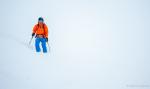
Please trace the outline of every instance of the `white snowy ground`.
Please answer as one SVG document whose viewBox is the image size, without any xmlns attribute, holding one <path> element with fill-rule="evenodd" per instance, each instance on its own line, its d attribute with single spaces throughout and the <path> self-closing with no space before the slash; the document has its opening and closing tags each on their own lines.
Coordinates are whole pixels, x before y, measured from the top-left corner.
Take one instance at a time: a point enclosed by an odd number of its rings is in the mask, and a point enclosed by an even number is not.
<svg viewBox="0 0 150 89">
<path fill-rule="evenodd" d="M 0 62 L 0 89 L 150 89 L 150 34 L 150 1 L 148 0 L 40 0 L 1 0 L 0 3 Z M 31 35 L 31 31 L 39 16 L 43 16 L 45 18 L 45 22 L 49 28 L 49 43 L 51 47 L 51 51 L 47 54 L 37 53 L 36 54 L 34 49 L 30 48 L 34 46 L 34 41 L 32 42 L 31 47 L 28 47 L 28 43 L 30 39 Z"/>
</svg>

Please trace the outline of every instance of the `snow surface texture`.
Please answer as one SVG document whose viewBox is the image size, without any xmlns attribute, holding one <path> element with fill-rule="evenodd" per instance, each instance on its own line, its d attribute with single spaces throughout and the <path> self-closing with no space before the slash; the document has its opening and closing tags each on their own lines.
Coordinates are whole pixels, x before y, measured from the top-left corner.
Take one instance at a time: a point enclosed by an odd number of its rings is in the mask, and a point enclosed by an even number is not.
<svg viewBox="0 0 150 89">
<path fill-rule="evenodd" d="M 150 0 L 0 0 L 0 12 L 1 16 L 0 21 L 0 67 L 0 89 L 132 89 L 130 88 L 139 89 L 150 89 L 150 46 L 150 4 Z M 34 40 L 32 41 L 31 46 L 27 46 L 31 37 L 31 31 L 33 27 L 37 22 L 38 16 L 44 16 L 45 22 L 49 28 L 49 43 L 51 47 L 50 53 L 46 54 L 40 53 L 35 53 L 34 46 Z"/>
</svg>

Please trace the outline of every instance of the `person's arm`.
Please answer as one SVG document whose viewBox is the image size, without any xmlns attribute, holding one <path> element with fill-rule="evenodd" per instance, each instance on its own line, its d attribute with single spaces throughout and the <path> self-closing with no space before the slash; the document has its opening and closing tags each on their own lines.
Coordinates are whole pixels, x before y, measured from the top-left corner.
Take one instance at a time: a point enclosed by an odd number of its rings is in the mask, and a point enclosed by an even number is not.
<svg viewBox="0 0 150 89">
<path fill-rule="evenodd" d="M 35 25 L 32 32 L 32 38 L 35 34 L 37 29 L 37 25 Z"/>
<path fill-rule="evenodd" d="M 48 28 L 46 24 L 45 24 L 44 28 L 45 32 L 45 36 L 47 41 L 48 41 Z"/>
<path fill-rule="evenodd" d="M 45 32 L 45 37 L 48 38 L 48 29 L 47 25 L 44 26 Z"/>
</svg>

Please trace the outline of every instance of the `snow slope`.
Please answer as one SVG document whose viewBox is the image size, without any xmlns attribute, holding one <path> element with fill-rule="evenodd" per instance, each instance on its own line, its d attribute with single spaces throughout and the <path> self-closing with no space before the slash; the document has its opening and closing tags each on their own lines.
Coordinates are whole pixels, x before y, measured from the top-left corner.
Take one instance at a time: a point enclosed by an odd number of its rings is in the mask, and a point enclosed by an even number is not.
<svg viewBox="0 0 150 89">
<path fill-rule="evenodd" d="M 150 19 L 150 6 L 149 8 L 150 1 L 146 0 L 41 0 L 1 0 L 0 3 L 1 18 L 0 25 L 1 26 L 0 33 L 1 33 L 0 38 L 0 89 L 120 89 L 141 88 L 150 89 L 150 69 L 149 71 L 150 65 L 150 54 L 149 56 L 150 50 L 150 34 L 150 25 L 149 27 Z M 28 43 L 31 37 L 32 28 L 37 22 L 38 16 L 42 16 L 45 18 L 45 22 L 49 28 L 49 43 L 51 48 L 49 54 L 36 53 L 34 47 L 34 39 L 29 47 Z"/>
</svg>

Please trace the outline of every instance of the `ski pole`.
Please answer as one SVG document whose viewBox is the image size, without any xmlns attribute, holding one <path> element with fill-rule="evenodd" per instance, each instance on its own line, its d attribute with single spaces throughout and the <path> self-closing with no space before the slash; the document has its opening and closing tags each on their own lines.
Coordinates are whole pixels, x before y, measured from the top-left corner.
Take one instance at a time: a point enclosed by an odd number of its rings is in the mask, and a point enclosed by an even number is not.
<svg viewBox="0 0 150 89">
<path fill-rule="evenodd" d="M 29 46 L 31 44 L 33 37 L 34 36 L 32 36 L 29 42 Z"/>
<path fill-rule="evenodd" d="M 48 42 L 47 42 L 49 50 L 50 53 L 50 46 Z"/>
</svg>

